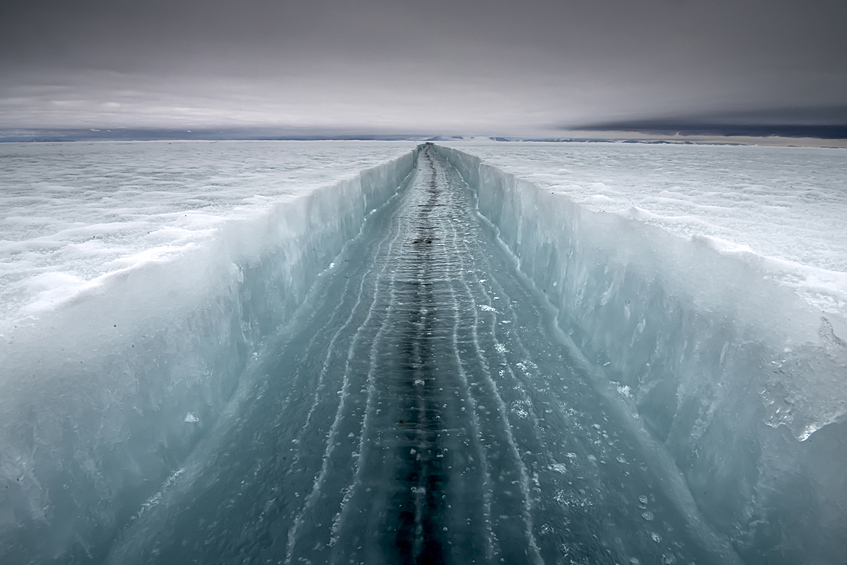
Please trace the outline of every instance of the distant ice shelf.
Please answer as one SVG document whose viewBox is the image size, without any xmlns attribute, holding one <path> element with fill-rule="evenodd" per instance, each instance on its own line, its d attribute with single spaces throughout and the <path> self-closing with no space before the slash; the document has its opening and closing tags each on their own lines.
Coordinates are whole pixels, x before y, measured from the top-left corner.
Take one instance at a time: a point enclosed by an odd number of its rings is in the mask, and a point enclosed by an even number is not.
<svg viewBox="0 0 847 565">
<path fill-rule="evenodd" d="M 305 296 L 321 277 L 332 276 L 337 256 L 360 232 L 368 216 L 394 198 L 416 166 L 420 149 L 402 143 L 178 144 L 164 152 L 160 143 L 4 146 L 4 199 L 0 341 L 0 560 L 85 562 L 146 510 L 163 487 L 183 478 L 182 464 L 227 411 L 236 411 L 248 374 L 253 379 L 266 345 L 286 334 Z M 450 144 L 432 149 L 456 168 L 472 191 L 480 217 L 495 233 L 527 283 L 554 312 L 562 341 L 584 361 L 595 388 L 640 423 L 680 472 L 701 515 L 750 563 L 834 563 L 847 552 L 847 420 L 847 237 L 841 223 L 847 215 L 844 152 L 806 149 L 575 145 Z M 275 159 L 290 161 L 280 174 L 269 171 Z M 744 187 L 733 194 L 734 178 Z"/>
</svg>

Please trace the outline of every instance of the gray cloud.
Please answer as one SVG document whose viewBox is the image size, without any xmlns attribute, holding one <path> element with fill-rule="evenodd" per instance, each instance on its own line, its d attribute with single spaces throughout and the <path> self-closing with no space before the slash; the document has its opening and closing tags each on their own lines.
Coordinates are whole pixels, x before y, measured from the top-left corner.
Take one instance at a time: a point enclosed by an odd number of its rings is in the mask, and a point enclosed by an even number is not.
<svg viewBox="0 0 847 565">
<path fill-rule="evenodd" d="M 181 127 L 270 126 L 476 133 L 530 133 L 565 126 L 721 113 L 766 111 L 770 109 L 847 106 L 847 4 L 840 0 L 714 0 L 709 2 L 652 0 L 537 1 L 487 1 L 317 0 L 310 2 L 189 0 L 103 1 L 5 0 L 0 7 L 0 127 Z"/>
</svg>

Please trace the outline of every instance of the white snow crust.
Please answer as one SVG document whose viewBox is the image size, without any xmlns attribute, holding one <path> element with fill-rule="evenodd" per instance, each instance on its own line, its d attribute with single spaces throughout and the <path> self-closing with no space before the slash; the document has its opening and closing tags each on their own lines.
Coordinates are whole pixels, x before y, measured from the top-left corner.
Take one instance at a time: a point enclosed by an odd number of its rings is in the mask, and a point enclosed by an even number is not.
<svg viewBox="0 0 847 565">
<path fill-rule="evenodd" d="M 585 210 L 614 214 L 656 227 L 685 239 L 694 240 L 753 264 L 781 282 L 792 287 L 823 310 L 843 313 L 847 307 L 847 160 L 843 149 L 785 147 L 599 143 L 528 143 L 452 142 L 444 144 L 469 152 L 502 171 L 529 182 L 540 189 L 563 195 Z"/>
</svg>

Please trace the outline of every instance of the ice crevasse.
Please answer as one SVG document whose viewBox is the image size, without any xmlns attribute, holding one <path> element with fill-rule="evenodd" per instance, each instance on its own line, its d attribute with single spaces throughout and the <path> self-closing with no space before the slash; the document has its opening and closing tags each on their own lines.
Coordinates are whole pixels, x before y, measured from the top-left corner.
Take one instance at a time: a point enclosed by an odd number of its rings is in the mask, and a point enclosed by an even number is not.
<svg viewBox="0 0 847 565">
<path fill-rule="evenodd" d="M 643 425 L 679 468 L 703 516 L 745 556 L 767 548 L 785 556 L 786 562 L 827 562 L 847 551 L 847 325 L 843 304 L 823 311 L 773 276 L 779 266 L 752 254 L 721 252 L 707 238 L 681 238 L 633 218 L 590 211 L 561 194 L 551 194 L 464 151 L 436 146 L 476 193 L 479 214 L 492 226 L 524 275 L 554 310 L 561 336 L 592 368 L 596 386 Z M 227 223 L 210 241 L 168 261 L 151 262 L 115 273 L 51 311 L 1 327 L 0 363 L 0 556 L 35 555 L 25 548 L 38 547 L 38 560 L 75 556 L 82 561 L 137 513 L 226 410 L 237 410 L 239 396 L 257 393 L 262 378 L 251 374 L 254 360 L 273 336 L 286 333 L 304 296 L 372 212 L 392 198 L 416 165 L 416 150 L 347 180 L 272 207 L 258 217 Z"/>
</svg>

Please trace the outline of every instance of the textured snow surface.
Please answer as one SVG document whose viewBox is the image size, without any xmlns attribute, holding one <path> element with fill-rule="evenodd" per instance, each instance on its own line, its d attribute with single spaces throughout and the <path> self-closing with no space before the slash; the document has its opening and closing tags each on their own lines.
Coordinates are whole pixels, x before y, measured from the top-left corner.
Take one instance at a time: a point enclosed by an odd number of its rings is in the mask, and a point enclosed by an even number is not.
<svg viewBox="0 0 847 565">
<path fill-rule="evenodd" d="M 847 323 L 845 319 L 845 153 L 821 149 L 570 144 L 455 144 L 423 150 L 409 143 L 308 142 L 0 144 L 0 240 L 0 562 L 88 562 L 287 561 L 367 561 L 396 542 L 407 557 L 436 539 L 454 562 L 654 562 L 839 563 L 847 550 Z"/>
<path fill-rule="evenodd" d="M 453 143 L 445 144 L 469 152 L 501 170 L 528 181 L 539 188 L 564 195 L 587 210 L 612 213 L 657 226 L 680 237 L 705 239 L 717 249 L 756 260 L 768 268 L 769 274 L 798 289 L 823 309 L 844 311 L 847 306 L 847 157 L 842 149 L 741 146 L 667 145 L 592 143 Z"/>
<path fill-rule="evenodd" d="M 103 281 L 97 278 L 144 263 L 172 257 L 209 240 L 227 221 L 252 219 L 274 205 L 323 186 L 335 184 L 412 149 L 412 143 L 356 142 L 136 142 L 132 143 L 46 143 L 0 144 L 0 320 L 15 319 L 51 306 Z"/>
</svg>

